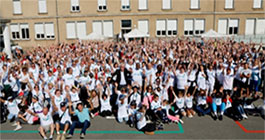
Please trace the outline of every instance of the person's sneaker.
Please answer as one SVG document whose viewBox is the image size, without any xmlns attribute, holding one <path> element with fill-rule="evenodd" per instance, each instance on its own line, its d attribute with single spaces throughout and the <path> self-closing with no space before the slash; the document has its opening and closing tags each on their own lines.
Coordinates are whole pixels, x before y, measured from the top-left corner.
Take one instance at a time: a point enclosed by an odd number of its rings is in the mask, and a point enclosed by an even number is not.
<svg viewBox="0 0 265 140">
<path fill-rule="evenodd" d="M 86 136 L 82 133 L 81 132 L 80 139 L 84 139 L 85 137 Z"/>
<path fill-rule="evenodd" d="M 248 119 L 247 115 L 246 114 L 242 114 L 242 116 L 244 119 Z"/>
<path fill-rule="evenodd" d="M 21 125 L 17 125 L 17 127 L 13 130 L 16 131 L 17 131 L 21 129 L 23 127 Z"/>
<path fill-rule="evenodd" d="M 133 128 L 135 126 L 133 125 L 135 124 L 131 123 L 130 122 L 129 127 Z"/>
<path fill-rule="evenodd" d="M 49 138 L 49 140 L 53 140 L 53 138 Z"/>
<path fill-rule="evenodd" d="M 179 123 L 184 124 L 184 122 L 180 119 L 179 118 Z"/>
<path fill-rule="evenodd" d="M 66 139 L 71 139 L 73 136 L 70 134 L 69 133 L 66 137 Z"/>
<path fill-rule="evenodd" d="M 90 113 L 92 119 L 95 117 L 93 113 Z"/>
<path fill-rule="evenodd" d="M 57 134 L 57 136 L 56 140 L 61 140 L 61 134 Z"/>
<path fill-rule="evenodd" d="M 220 115 L 219 118 L 220 121 L 224 120 L 223 119 L 223 115 Z"/>
<path fill-rule="evenodd" d="M 215 115 L 213 115 L 213 119 L 216 120 L 217 120 L 217 116 Z"/>
<path fill-rule="evenodd" d="M 188 117 L 188 118 L 192 118 L 194 116 L 190 114 Z"/>
<path fill-rule="evenodd" d="M 13 125 L 12 123 L 12 126 L 17 126 L 17 123 L 15 121 Z"/>
</svg>

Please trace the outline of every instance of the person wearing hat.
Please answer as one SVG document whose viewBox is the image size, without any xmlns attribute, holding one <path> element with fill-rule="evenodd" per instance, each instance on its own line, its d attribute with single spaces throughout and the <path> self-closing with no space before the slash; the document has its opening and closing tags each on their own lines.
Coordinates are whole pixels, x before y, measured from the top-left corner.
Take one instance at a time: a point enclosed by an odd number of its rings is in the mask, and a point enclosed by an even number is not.
<svg viewBox="0 0 265 140">
<path fill-rule="evenodd" d="M 78 117 L 78 120 L 74 121 L 73 122 L 70 128 L 69 134 L 68 134 L 66 138 L 69 139 L 71 139 L 73 135 L 75 127 L 76 128 L 82 128 L 80 136 L 81 139 L 84 139 L 85 137 L 87 127 L 88 129 L 90 125 L 90 115 L 89 117 L 90 110 L 88 108 L 84 107 L 81 101 L 77 103 L 76 107 L 73 112 L 72 107 L 72 103 L 70 100 L 69 105 L 69 110 L 70 114 L 74 115 Z"/>
<path fill-rule="evenodd" d="M 61 102 L 60 104 L 60 108 L 54 107 L 54 110 L 57 111 L 58 111 L 59 115 L 59 120 L 58 120 L 55 122 L 57 134 L 57 139 L 55 140 L 64 140 L 65 138 L 66 131 L 67 131 L 72 123 L 71 118 L 68 107 L 67 108 L 67 103 L 65 102 Z M 60 131 L 61 130 L 63 130 L 63 134 L 61 136 Z"/>
<path fill-rule="evenodd" d="M 128 100 L 127 102 L 128 95 L 122 94 L 121 93 L 118 97 L 117 105 L 118 105 L 117 121 L 120 123 L 124 122 L 123 121 L 127 122 L 129 118 L 128 117 L 128 110 L 127 112 Z"/>
<path fill-rule="evenodd" d="M 18 119 L 19 116 L 21 116 L 19 113 L 20 111 L 18 107 L 18 103 L 17 100 L 16 100 L 11 96 L 10 96 L 6 99 L 8 100 L 2 100 L 4 99 L 0 98 L 0 101 L 6 105 L 9 112 L 7 119 L 10 120 L 15 119 L 15 123 L 11 126 L 15 126 L 17 127 L 13 130 L 16 131 L 22 128 Z"/>
</svg>

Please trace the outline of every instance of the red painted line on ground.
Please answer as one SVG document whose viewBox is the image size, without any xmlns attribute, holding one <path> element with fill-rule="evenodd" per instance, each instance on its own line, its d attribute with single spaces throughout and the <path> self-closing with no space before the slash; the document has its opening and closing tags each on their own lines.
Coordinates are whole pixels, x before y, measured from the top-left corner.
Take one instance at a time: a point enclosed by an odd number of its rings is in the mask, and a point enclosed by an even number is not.
<svg viewBox="0 0 265 140">
<path fill-rule="evenodd" d="M 235 121 L 236 124 L 246 133 L 265 133 L 265 130 L 247 130 L 239 121 Z"/>
</svg>

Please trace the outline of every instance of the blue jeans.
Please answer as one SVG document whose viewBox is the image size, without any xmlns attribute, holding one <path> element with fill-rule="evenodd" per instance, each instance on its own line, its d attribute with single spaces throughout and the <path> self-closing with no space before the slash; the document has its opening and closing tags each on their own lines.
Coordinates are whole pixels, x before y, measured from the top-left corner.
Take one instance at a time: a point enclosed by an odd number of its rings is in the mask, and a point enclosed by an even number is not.
<svg viewBox="0 0 265 140">
<path fill-rule="evenodd" d="M 82 123 L 79 121 L 74 121 L 71 126 L 70 129 L 69 134 L 72 135 L 73 135 L 75 127 L 76 128 L 82 128 L 81 133 L 85 134 L 86 133 L 86 129 L 89 128 L 90 124 L 90 123 L 87 119 L 86 121 Z"/>
<path fill-rule="evenodd" d="M 241 114 L 246 114 L 242 106 L 240 105 L 238 106 L 237 107 L 237 108 L 240 114 L 243 115 Z"/>
<path fill-rule="evenodd" d="M 129 117 L 124 117 L 122 118 L 117 118 L 117 121 L 120 123 L 124 122 L 123 121 L 127 122 L 129 119 Z"/>
<path fill-rule="evenodd" d="M 213 112 L 217 112 L 217 107 L 219 107 L 220 111 L 220 112 L 224 112 L 225 108 L 225 103 L 222 102 L 222 104 L 218 106 L 217 106 L 215 102 L 213 102 L 212 105 Z"/>
<path fill-rule="evenodd" d="M 206 115 L 204 114 L 208 114 L 212 111 L 211 110 L 210 108 L 203 109 L 202 106 L 204 105 L 197 105 L 196 107 L 197 111 L 198 111 L 203 114 Z"/>
</svg>

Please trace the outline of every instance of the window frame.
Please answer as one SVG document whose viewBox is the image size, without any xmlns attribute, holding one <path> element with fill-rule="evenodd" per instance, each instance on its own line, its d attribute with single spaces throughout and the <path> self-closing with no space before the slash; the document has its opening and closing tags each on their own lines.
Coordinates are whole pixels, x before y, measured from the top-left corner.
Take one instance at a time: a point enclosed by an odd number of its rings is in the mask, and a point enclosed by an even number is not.
<svg viewBox="0 0 265 140">
<path fill-rule="evenodd" d="M 56 39 L 55 36 L 54 23 L 53 22 L 37 22 L 35 23 L 34 24 L 34 28 L 35 40 L 55 40 Z M 38 38 L 36 33 L 35 26 L 37 24 L 42 24 L 43 29 L 44 37 Z M 46 24 L 49 24 L 52 23 L 53 27 L 53 38 L 47 38 L 46 29 Z"/>
<path fill-rule="evenodd" d="M 126 7 L 124 8 L 122 4 L 124 3 L 122 1 L 124 0 L 120 0 L 121 10 L 122 11 L 130 11 L 131 9 L 131 0 L 127 0 L 129 1 L 129 5 L 126 5 L 130 7 Z"/>
<path fill-rule="evenodd" d="M 107 4 L 107 0 L 105 0 L 105 5 L 100 5 L 99 4 L 99 0 L 98 0 L 97 9 L 97 11 L 102 12 L 109 10 L 108 9 Z M 98 8 L 101 6 L 102 6 L 102 9 Z M 105 6 L 107 8 L 103 9 L 104 6 Z"/>
</svg>

